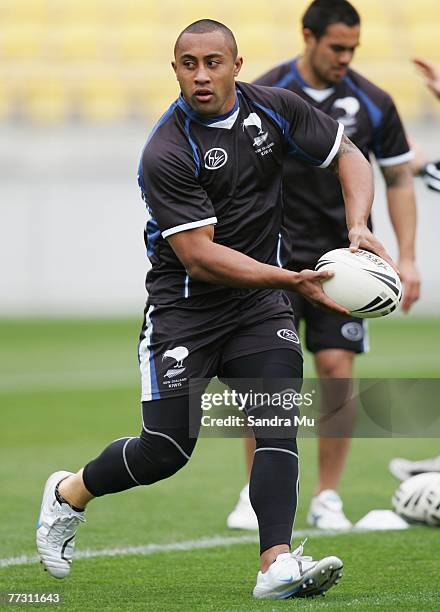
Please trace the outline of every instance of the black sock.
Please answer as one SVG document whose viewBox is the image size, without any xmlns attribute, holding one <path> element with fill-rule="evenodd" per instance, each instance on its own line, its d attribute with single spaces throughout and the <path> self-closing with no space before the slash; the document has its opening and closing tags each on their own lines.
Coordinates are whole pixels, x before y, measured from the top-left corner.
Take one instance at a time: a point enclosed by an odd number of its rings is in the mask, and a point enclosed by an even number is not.
<svg viewBox="0 0 440 612">
<path fill-rule="evenodd" d="M 73 511 L 77 512 L 84 512 L 84 508 L 79 508 L 69 503 L 59 492 L 59 483 L 58 483 L 55 488 L 55 496 L 60 505 L 61 504 L 65 503 L 70 506 Z"/>
</svg>

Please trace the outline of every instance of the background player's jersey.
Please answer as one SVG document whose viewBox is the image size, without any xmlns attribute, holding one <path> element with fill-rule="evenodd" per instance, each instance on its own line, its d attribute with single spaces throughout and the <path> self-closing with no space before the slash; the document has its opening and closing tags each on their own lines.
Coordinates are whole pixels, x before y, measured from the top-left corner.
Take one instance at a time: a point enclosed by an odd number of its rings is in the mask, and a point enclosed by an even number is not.
<svg viewBox="0 0 440 612">
<path fill-rule="evenodd" d="M 296 59 L 279 65 L 254 82 L 260 85 L 282 87 L 296 93 L 311 104 L 344 125 L 345 133 L 356 145 L 368 160 L 372 152 L 378 163 L 383 166 L 405 163 L 413 156 L 409 149 L 404 130 L 394 103 L 389 95 L 353 70 L 348 70 L 347 76 L 338 84 L 325 90 L 317 90 L 308 86 L 299 73 Z M 335 175 L 329 172 L 319 172 L 293 159 L 285 162 L 283 188 L 285 211 L 281 257 L 283 266 L 293 268 L 298 264 L 312 266 L 325 251 L 348 245 L 344 203 L 339 181 Z"/>
<path fill-rule="evenodd" d="M 208 119 L 197 115 L 181 96 L 171 106 L 155 127 L 143 151 L 139 171 L 139 182 L 143 196 L 151 215 L 145 234 L 147 250 L 152 266 L 147 276 L 147 289 L 153 302 L 166 302 L 225 288 L 190 279 L 168 243 L 167 237 L 179 232 L 211 224 L 215 225 L 215 242 L 230 247 L 264 263 L 277 264 L 282 211 L 281 190 L 283 161 L 286 155 L 292 155 L 304 163 L 317 167 L 327 167 L 337 153 L 344 127 L 306 103 L 296 95 L 284 90 L 237 83 L 237 96 L 234 108 L 225 115 Z"/>
</svg>

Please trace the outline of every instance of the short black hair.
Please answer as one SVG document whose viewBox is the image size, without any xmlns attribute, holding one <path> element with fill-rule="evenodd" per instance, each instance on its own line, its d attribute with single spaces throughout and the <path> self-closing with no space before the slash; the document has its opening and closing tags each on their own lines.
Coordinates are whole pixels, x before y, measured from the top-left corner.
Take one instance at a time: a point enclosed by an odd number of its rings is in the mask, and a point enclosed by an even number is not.
<svg viewBox="0 0 440 612">
<path fill-rule="evenodd" d="M 342 23 L 350 27 L 360 25 L 360 16 L 356 9 L 346 0 L 314 0 L 304 13 L 302 21 L 303 28 L 307 28 L 311 30 L 316 39 L 320 39 L 325 33 L 327 28 L 336 23 Z"/>
<path fill-rule="evenodd" d="M 198 34 L 202 34 L 217 31 L 221 32 L 229 43 L 230 44 L 234 60 L 237 58 L 238 50 L 235 37 L 232 31 L 225 25 L 217 21 L 209 19 L 201 19 L 189 25 L 179 34 L 174 47 L 174 55 L 176 55 L 176 51 L 180 40 L 183 35 L 187 33 Z"/>
</svg>

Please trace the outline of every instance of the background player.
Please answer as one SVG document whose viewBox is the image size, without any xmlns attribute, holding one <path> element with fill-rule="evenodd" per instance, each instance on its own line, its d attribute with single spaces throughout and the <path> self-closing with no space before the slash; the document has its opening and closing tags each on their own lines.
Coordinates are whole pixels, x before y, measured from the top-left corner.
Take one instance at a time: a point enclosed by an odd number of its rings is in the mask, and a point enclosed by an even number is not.
<svg viewBox="0 0 440 612">
<path fill-rule="evenodd" d="M 426 156 L 422 150 L 418 149 L 418 153 L 412 165 L 414 174 L 421 176 L 427 187 L 434 191 L 440 192 L 440 161 L 436 162 L 428 162 Z M 424 59 L 416 58 L 413 61 L 425 79 L 426 86 L 433 92 L 436 97 L 440 100 L 440 70 L 432 63 Z"/>
<path fill-rule="evenodd" d="M 371 167 L 343 132 L 343 127 L 290 92 L 234 82 L 242 64 L 232 32 L 220 23 L 202 19 L 185 29 L 176 41 L 174 68 L 182 93 L 156 125 L 144 149 L 138 175 L 143 197 L 152 215 L 146 229 L 147 251 L 153 265 L 147 276 L 148 301 L 138 350 L 142 380 L 142 428 L 140 436 L 117 439 L 76 474 L 56 472 L 46 482 L 37 534 L 37 547 L 47 571 L 61 579 L 69 573 L 76 529 L 84 519 L 83 510 L 90 499 L 170 477 L 186 464 L 194 449 L 197 437 L 190 435 L 189 380 L 221 374 L 227 378 L 302 378 L 302 359 L 299 345 L 287 341 L 276 330 L 295 331 L 290 304 L 280 289 L 297 289 L 313 302 L 346 314 L 345 310 L 325 296 L 320 283 L 330 275 L 311 271 L 293 272 L 275 265 L 282 213 L 281 186 L 283 159 L 290 153 L 322 169 L 332 164 L 344 187 L 351 248 L 365 247 L 392 261 L 366 225 L 373 198 Z M 287 597 L 301 589 L 301 595 L 316 595 L 338 582 L 343 564 L 333 556 L 317 562 L 302 556 L 302 547 L 290 554 L 290 540 L 297 500 L 298 462 L 295 433 L 291 428 L 284 438 L 266 438 L 258 434 L 251 481 L 251 501 L 259 519 L 261 564 L 254 593 L 255 597 Z M 200 401 L 195 414 L 200 419 Z M 265 137 L 259 135 L 263 125 Z"/>
<path fill-rule="evenodd" d="M 416 475 L 427 472 L 440 472 L 440 455 L 433 458 L 413 461 L 401 458 L 395 458 L 390 461 L 389 466 L 389 471 L 401 481 Z M 425 78 L 426 85 L 437 97 L 440 101 L 440 71 L 435 65 L 428 61 L 419 58 L 414 60 L 415 65 L 419 68 L 421 73 Z M 431 162 L 423 165 L 422 169 L 418 169 L 428 187 L 436 191 L 440 191 L 440 162 L 435 163 Z"/>
<path fill-rule="evenodd" d="M 407 312 L 419 296 L 419 278 L 415 264 L 416 207 L 410 161 L 412 157 L 398 113 L 389 95 L 349 67 L 360 39 L 360 18 L 355 8 L 345 0 L 315 0 L 307 9 L 302 20 L 304 43 L 303 54 L 276 67 L 254 82 L 258 84 L 284 88 L 294 92 L 309 103 L 344 124 L 346 133 L 367 158 L 374 155 L 385 179 L 388 206 L 399 249 L 398 265 L 404 285 L 403 311 Z M 284 168 L 283 196 L 285 209 L 284 228 L 280 250 L 280 265 L 291 270 L 313 268 L 318 258 L 326 251 L 348 245 L 342 190 L 336 177 L 329 173 L 322 173 L 289 159 Z M 345 392 L 337 397 L 323 388 L 324 400 L 321 413 L 333 412 L 344 405 L 338 416 L 340 424 L 336 438 L 333 420 L 330 429 L 322 422 L 319 441 L 319 482 L 308 515 L 308 523 L 324 529 L 346 529 L 352 525 L 343 512 L 342 502 L 336 491 L 349 449 L 349 437 L 355 409 L 353 402 L 345 400 L 350 396 L 350 386 L 347 382 Z M 312 307 L 299 296 L 290 294 L 297 324 L 304 318 L 306 329 L 306 346 L 314 355 L 316 372 L 321 379 L 352 379 L 354 355 L 368 350 L 367 329 L 362 320 L 325 313 Z M 228 518 L 228 527 L 257 529 L 256 518 L 250 506 L 247 485 L 241 492 L 238 504 Z M 253 439 L 246 439 L 248 469 L 252 465 Z"/>
</svg>

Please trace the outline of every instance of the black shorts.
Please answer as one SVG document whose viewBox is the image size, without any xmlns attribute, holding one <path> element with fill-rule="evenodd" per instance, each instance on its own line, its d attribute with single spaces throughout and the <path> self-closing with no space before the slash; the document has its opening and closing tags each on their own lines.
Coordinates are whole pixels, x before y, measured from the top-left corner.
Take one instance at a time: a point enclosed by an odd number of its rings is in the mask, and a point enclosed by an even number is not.
<svg viewBox="0 0 440 612">
<path fill-rule="evenodd" d="M 295 326 L 299 331 L 301 320 L 305 321 L 305 343 L 308 350 L 313 353 L 328 349 L 344 349 L 358 354 L 368 352 L 368 333 L 367 322 L 363 319 L 324 311 L 315 307 L 300 294 L 293 292 L 286 292 L 291 302 L 294 312 Z"/>
<path fill-rule="evenodd" d="M 295 328 L 292 309 L 289 301 L 282 291 L 252 290 L 229 290 L 222 293 L 209 294 L 182 299 L 170 304 L 147 304 L 138 350 L 142 384 L 141 400 L 146 401 L 189 394 L 189 379 L 211 378 L 222 373 L 222 365 L 232 359 L 273 349 L 286 348 L 301 353 L 300 341 Z"/>
</svg>

